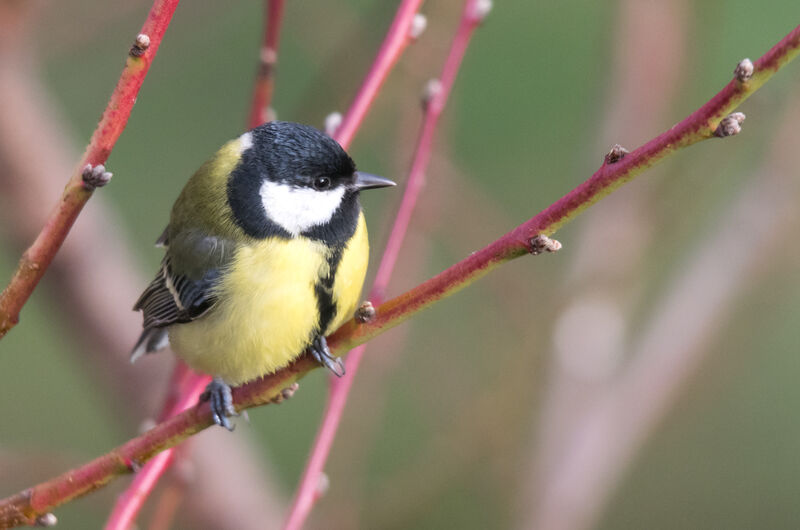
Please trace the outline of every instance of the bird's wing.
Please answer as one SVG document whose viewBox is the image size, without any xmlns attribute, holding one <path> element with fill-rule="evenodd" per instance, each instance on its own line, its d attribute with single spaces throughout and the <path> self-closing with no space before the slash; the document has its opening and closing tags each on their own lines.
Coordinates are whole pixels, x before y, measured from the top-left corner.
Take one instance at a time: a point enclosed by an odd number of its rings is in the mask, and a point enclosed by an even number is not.
<svg viewBox="0 0 800 530">
<path fill-rule="evenodd" d="M 134 307 L 135 311 L 142 310 L 145 328 L 164 327 L 172 324 L 189 322 L 201 316 L 213 305 L 214 299 L 212 289 L 219 275 L 219 269 L 208 270 L 200 279 L 191 279 L 184 275 L 176 273 L 173 269 L 169 254 L 162 260 L 162 265 L 156 277 L 142 294 Z"/>
<path fill-rule="evenodd" d="M 175 249 L 169 247 L 155 278 L 144 291 L 134 306 L 135 311 L 142 311 L 144 329 L 131 354 L 131 362 L 142 355 L 163 348 L 168 344 L 166 327 L 174 324 L 185 323 L 199 318 L 212 308 L 216 300 L 214 290 L 221 271 L 229 260 L 233 249 L 233 244 L 226 240 L 212 236 L 193 237 L 189 236 L 179 237 L 180 247 Z M 159 239 L 158 243 L 166 247 L 169 243 L 165 232 Z M 181 263 L 190 264 L 191 268 L 187 266 L 182 267 Z"/>
</svg>

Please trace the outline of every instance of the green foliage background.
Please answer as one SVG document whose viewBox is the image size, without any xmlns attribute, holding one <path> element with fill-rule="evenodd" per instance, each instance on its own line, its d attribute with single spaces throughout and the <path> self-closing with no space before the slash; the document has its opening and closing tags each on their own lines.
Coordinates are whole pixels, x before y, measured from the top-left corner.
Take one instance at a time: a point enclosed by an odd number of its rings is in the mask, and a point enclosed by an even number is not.
<svg viewBox="0 0 800 530">
<path fill-rule="evenodd" d="M 558 255 L 519 261 L 373 343 L 329 467 L 331 490 L 312 520 L 320 529 L 348 508 L 362 528 L 507 528 L 515 525 L 543 386 L 552 323 L 560 307 L 575 225 L 558 234 L 565 247 Z M 500 0 L 469 50 L 439 134 L 428 188 L 405 257 L 413 264 L 400 269 L 390 292 L 402 292 L 539 211 L 591 174 L 601 161 L 604 147 L 619 142 L 631 148 L 650 138 L 601 138 L 618 6 L 614 2 Z M 766 273 L 745 287 L 700 373 L 685 386 L 677 406 L 635 459 L 600 528 L 793 528 L 800 525 L 800 483 L 798 391 L 798 252 L 792 240 L 776 255 L 763 256 Z M 185 179 L 219 145 L 243 131 L 261 31 L 261 2 L 182 2 L 142 90 L 129 124 L 108 163 L 116 177 L 100 194 L 114 203 L 144 273 L 155 271 L 161 256 L 152 246 Z M 74 339 L 81 330 L 67 329 L 62 318 L 70 302 L 54 298 L 46 280 L 24 310 L 22 323 L 0 343 L 0 453 L 39 455 L 71 466 L 97 455 L 133 435 L 137 425 L 119 414 L 85 370 Z M 741 136 L 697 146 L 670 159 L 652 182 L 647 173 L 632 186 L 657 186 L 655 241 L 647 258 L 646 295 L 638 307 L 644 316 L 695 249 L 692 243 L 712 229 L 740 186 L 759 168 L 787 99 L 798 90 L 800 64 L 792 64 L 742 107 L 748 118 Z M 346 109 L 378 46 L 397 4 L 383 0 L 344 0 L 331 2 L 289 2 L 282 41 L 275 104 L 279 118 L 320 125 L 329 111 Z M 119 73 L 125 53 L 149 6 L 144 2 L 74 0 L 49 4 L 37 23 L 37 45 L 45 81 L 67 120 L 76 147 L 86 144 Z M 738 59 L 760 55 L 800 21 L 798 1 L 705 0 L 692 3 L 681 95 L 653 135 L 683 118 L 727 82 Z M 425 8 L 430 28 L 401 61 L 352 146 L 352 155 L 362 169 L 403 180 L 412 153 L 421 83 L 438 73 L 461 3 L 430 0 Z M 252 411 L 250 425 L 238 426 L 256 435 L 287 497 L 293 491 L 317 425 L 326 389 L 323 373 L 309 375 L 290 403 Z M 124 479 L 111 488 L 57 510 L 62 529 L 100 527 Z M 398 193 L 374 193 L 364 197 L 374 248 L 380 249 Z M 28 473 L 0 478 L 2 497 L 48 475 L 35 468 Z M 0 278 L 8 278 L 21 250 L 4 242 L 0 248 Z M 463 234 L 458 226 L 475 215 L 486 229 Z M 481 198 L 484 211 L 475 212 L 461 195 L 465 189 Z M 505 299 L 509 286 L 517 293 L 511 306 Z M 441 185 L 436 176 L 445 172 L 455 176 Z"/>
</svg>

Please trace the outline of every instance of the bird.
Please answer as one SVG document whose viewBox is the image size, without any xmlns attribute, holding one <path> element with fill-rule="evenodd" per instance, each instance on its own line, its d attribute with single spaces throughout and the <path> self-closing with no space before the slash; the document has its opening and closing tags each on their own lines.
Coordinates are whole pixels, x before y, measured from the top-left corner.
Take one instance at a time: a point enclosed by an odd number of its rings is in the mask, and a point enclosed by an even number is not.
<svg viewBox="0 0 800 530">
<path fill-rule="evenodd" d="M 236 416 L 230 388 L 278 371 L 306 351 L 336 375 L 344 375 L 344 362 L 330 353 L 325 337 L 354 315 L 366 274 L 369 250 L 366 221 L 359 201 L 360 191 L 396 185 L 392 180 L 357 170 L 354 161 L 333 138 L 308 125 L 272 120 L 226 143 L 193 174 L 174 203 L 167 227 L 155 244 L 166 249 L 159 271 L 133 307 L 143 315 L 143 330 L 131 353 L 131 361 L 168 346 L 194 370 L 213 376 L 201 399 L 209 401 L 214 422 L 232 431 L 231 416 Z"/>
</svg>

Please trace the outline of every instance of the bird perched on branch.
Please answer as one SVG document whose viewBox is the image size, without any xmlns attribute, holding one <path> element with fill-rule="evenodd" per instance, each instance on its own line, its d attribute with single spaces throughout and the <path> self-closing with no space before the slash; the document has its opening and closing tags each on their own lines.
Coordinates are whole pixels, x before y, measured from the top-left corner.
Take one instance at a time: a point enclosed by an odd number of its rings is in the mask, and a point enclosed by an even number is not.
<svg viewBox="0 0 800 530">
<path fill-rule="evenodd" d="M 157 243 L 167 249 L 158 274 L 133 307 L 143 312 L 143 331 L 131 354 L 131 360 L 169 345 L 194 369 L 214 376 L 203 397 L 209 399 L 215 422 L 231 430 L 229 416 L 235 415 L 229 388 L 281 369 L 306 350 L 337 375 L 345 373 L 342 360 L 332 355 L 324 338 L 352 316 L 359 300 L 368 262 L 367 228 L 358 198 L 361 190 L 395 185 L 391 180 L 357 171 L 354 162 L 336 141 L 311 127 L 294 123 L 273 121 L 246 133 L 226 144 L 191 177 L 173 207 L 169 224 Z"/>
</svg>

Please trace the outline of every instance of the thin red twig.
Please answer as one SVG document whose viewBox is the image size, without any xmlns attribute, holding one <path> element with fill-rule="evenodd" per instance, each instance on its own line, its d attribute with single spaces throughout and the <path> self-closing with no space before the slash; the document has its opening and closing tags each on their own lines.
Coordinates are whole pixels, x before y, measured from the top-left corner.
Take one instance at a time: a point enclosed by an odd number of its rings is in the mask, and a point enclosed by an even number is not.
<svg viewBox="0 0 800 530">
<path fill-rule="evenodd" d="M 347 322 L 328 339 L 329 346 L 344 352 L 365 342 L 389 327 L 396 326 L 431 304 L 458 291 L 505 262 L 530 252 L 532 238 L 540 234 L 550 235 L 590 206 L 646 169 L 654 166 L 679 149 L 713 137 L 718 126 L 723 119 L 759 88 L 784 65 L 796 57 L 800 49 L 800 25 L 754 63 L 754 73 L 747 82 L 732 80 L 710 100 L 689 116 L 665 132 L 613 163 L 604 162 L 591 177 L 541 212 L 484 248 L 409 291 L 381 305 L 377 310 L 377 317 L 369 323 Z"/>
<path fill-rule="evenodd" d="M 148 528 L 148 530 L 168 530 L 174 527 L 173 523 L 181 507 L 182 502 L 189 486 L 186 475 L 179 477 L 180 473 L 174 473 L 170 483 L 166 485 L 154 509 Z M 175 449 L 178 451 L 173 460 L 173 466 L 179 463 L 186 458 L 183 453 L 188 445 L 184 445 Z"/>
<path fill-rule="evenodd" d="M 158 454 L 153 458 L 140 470 L 136 474 L 128 489 L 119 498 L 105 526 L 105 530 L 126 530 L 130 529 L 144 503 L 160 477 L 170 466 L 173 462 L 176 449 L 172 448 Z"/>
<path fill-rule="evenodd" d="M 170 448 L 160 453 L 148 462 L 138 471 L 128 487 L 119 497 L 105 526 L 105 530 L 128 530 L 132 526 L 145 502 L 161 477 L 173 463 L 176 449 Z M 210 380 L 209 376 L 198 374 L 190 370 L 186 364 L 179 360 L 174 370 L 169 386 L 170 393 L 165 403 L 159 421 L 163 421 L 184 411 L 197 403 L 200 395 Z"/>
<path fill-rule="evenodd" d="M 138 37 L 128 56 L 126 64 L 110 100 L 85 152 L 70 179 L 58 203 L 41 231 L 33 243 L 24 253 L 10 282 L 0 296 L 0 339 L 19 321 L 19 313 L 51 263 L 85 204 L 91 196 L 93 187 L 85 185 L 82 175 L 83 169 L 87 164 L 94 166 L 105 163 L 126 124 L 140 88 L 146 76 L 174 12 L 180 0 L 155 0 Z"/>
<path fill-rule="evenodd" d="M 280 31 L 282 24 L 285 0 L 265 0 L 265 13 L 263 41 L 260 51 L 259 65 L 255 83 L 248 123 L 248 128 L 252 129 L 270 120 L 270 109 L 274 88 L 275 70 L 277 62 Z"/>
<path fill-rule="evenodd" d="M 487 13 L 479 11 L 479 5 L 485 3 L 480 0 L 467 0 L 461 20 L 439 78 L 430 84 L 425 95 L 425 112 L 421 131 L 403 197 L 382 258 L 376 276 L 370 297 L 373 303 L 380 303 L 384 296 L 406 234 L 415 205 L 425 181 L 425 172 L 431 156 L 434 134 L 440 117 L 448 98 L 472 35 Z"/>
<path fill-rule="evenodd" d="M 652 167 L 678 149 L 712 137 L 720 120 L 764 84 L 774 73 L 796 56 L 800 50 L 800 25 L 755 62 L 753 78 L 745 82 L 733 80 L 703 106 L 669 130 L 614 163 L 606 163 L 586 181 L 544 210 L 494 242 L 413 289 L 378 306 L 375 319 L 368 323 L 349 322 L 329 338 L 329 344 L 335 352 L 345 352 L 404 321 L 435 302 L 458 291 L 503 263 L 532 251 L 532 241 L 538 234 L 551 234 L 586 208 L 647 168 Z M 158 453 L 177 444 L 213 424 L 208 403 L 199 403 L 180 414 L 168 419 L 147 432 L 80 467 L 0 501 L 0 528 L 33 523 L 37 517 L 70 500 L 103 486 L 116 476 L 129 473 L 134 462 L 144 463 Z M 233 390 L 234 406 L 239 411 L 271 402 L 281 391 L 319 365 L 307 352 L 279 371 Z"/>
<path fill-rule="evenodd" d="M 407 46 L 416 37 L 412 32 L 413 24 L 422 0 L 404 0 L 399 6 L 392 24 L 372 65 L 353 102 L 333 136 L 344 148 L 348 148 L 366 113 L 391 69 Z M 307 517 L 316 495 L 320 474 L 327 456 L 332 439 L 331 435 L 326 448 L 321 450 L 314 449 L 302 477 L 285 525 L 286 529 L 300 528 Z M 333 411 L 342 409 L 345 403 L 332 394 L 329 399 L 319 432 L 314 447 L 325 445 L 328 432 L 335 432 L 338 419 Z M 346 392 L 340 396 L 346 401 Z M 336 424 L 331 428 L 331 420 Z M 359 364 L 357 359 L 354 364 Z"/>
<path fill-rule="evenodd" d="M 405 191 L 383 255 L 369 298 L 375 306 L 382 301 L 420 192 L 424 184 L 426 169 L 430 159 L 435 131 L 440 116 L 446 102 L 470 39 L 475 29 L 483 19 L 485 14 L 478 11 L 479 0 L 467 0 L 461 20 L 439 79 L 432 81 L 427 88 L 424 117 Z M 333 444 L 350 391 L 366 347 L 362 345 L 348 353 L 346 374 L 340 378 L 331 378 L 331 384 L 324 414 L 285 524 L 283 530 L 299 530 L 305 522 L 316 500 L 321 477 Z"/>
<path fill-rule="evenodd" d="M 391 70 L 407 46 L 415 37 L 412 31 L 414 19 L 423 0 L 403 0 L 396 13 L 392 23 L 375 59 L 351 105 L 335 132 L 333 136 L 344 149 L 348 148 L 361 124 L 365 115 Z"/>
</svg>

